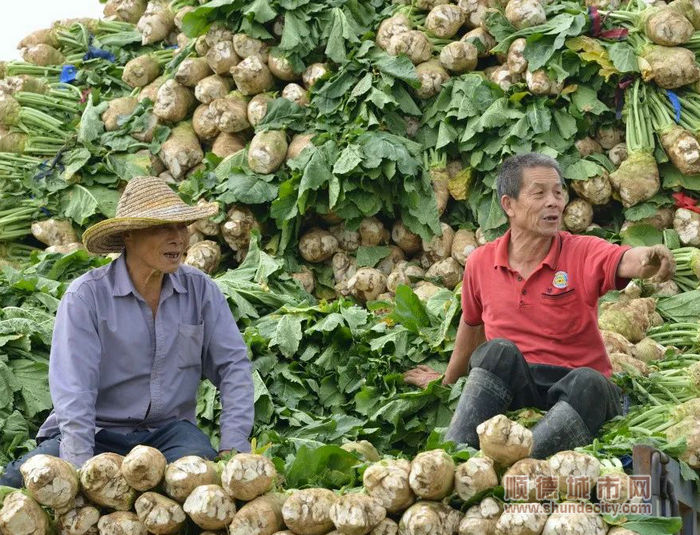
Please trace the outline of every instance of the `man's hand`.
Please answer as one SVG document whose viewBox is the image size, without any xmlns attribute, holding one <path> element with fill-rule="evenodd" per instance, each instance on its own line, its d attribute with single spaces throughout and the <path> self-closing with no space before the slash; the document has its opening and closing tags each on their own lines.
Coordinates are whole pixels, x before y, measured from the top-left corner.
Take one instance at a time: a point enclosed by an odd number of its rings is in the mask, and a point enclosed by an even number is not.
<svg viewBox="0 0 700 535">
<path fill-rule="evenodd" d="M 674 257 L 670 250 L 665 245 L 656 245 L 645 249 L 640 260 L 642 272 L 641 278 L 649 279 L 653 282 L 659 283 L 669 280 L 675 275 L 676 265 Z"/>
<path fill-rule="evenodd" d="M 421 365 L 405 372 L 403 376 L 406 383 L 414 385 L 422 389 L 425 389 L 429 383 L 438 379 L 443 375 L 430 367 L 426 365 Z"/>
</svg>

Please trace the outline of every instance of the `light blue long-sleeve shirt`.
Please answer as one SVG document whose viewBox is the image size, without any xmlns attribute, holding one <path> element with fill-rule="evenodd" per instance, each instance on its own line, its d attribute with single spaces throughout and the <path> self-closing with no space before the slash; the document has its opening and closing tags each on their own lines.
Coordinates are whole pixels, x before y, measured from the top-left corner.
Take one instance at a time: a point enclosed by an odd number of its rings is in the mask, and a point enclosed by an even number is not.
<svg viewBox="0 0 700 535">
<path fill-rule="evenodd" d="M 220 419 L 221 450 L 250 451 L 248 438 L 252 428 L 254 415 L 251 365 L 245 345 L 223 294 L 209 276 L 194 268 L 183 265 L 174 273 L 164 277 L 155 321 L 150 307 L 134 287 L 123 255 L 110 264 L 86 273 L 71 284 L 60 303 L 56 318 L 49 364 L 49 383 L 54 409 L 39 431 L 39 438 L 61 433 L 60 456 L 79 467 L 93 455 L 95 434 L 100 428 L 125 433 L 137 430 L 152 430 L 177 420 L 185 419 L 195 423 L 196 397 L 200 379 L 205 376 L 219 388 L 223 407 Z"/>
</svg>

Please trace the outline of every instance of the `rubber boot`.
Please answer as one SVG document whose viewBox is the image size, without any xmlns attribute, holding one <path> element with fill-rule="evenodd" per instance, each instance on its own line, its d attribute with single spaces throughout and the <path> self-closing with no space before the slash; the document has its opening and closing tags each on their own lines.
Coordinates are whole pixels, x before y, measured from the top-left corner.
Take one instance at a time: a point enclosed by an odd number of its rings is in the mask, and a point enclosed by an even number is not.
<svg viewBox="0 0 700 535">
<path fill-rule="evenodd" d="M 458 444 L 465 444 L 478 449 L 479 443 L 476 427 L 481 423 L 506 410 L 512 401 L 512 395 L 507 385 L 501 378 L 487 370 L 476 367 L 471 369 L 466 381 L 456 410 L 452 419 L 445 438 Z"/>
<path fill-rule="evenodd" d="M 533 438 L 533 449 L 531 458 L 544 459 L 560 451 L 568 450 L 591 443 L 594 438 L 583 420 L 576 410 L 566 401 L 559 401 L 551 407 L 540 421 L 532 428 Z"/>
</svg>

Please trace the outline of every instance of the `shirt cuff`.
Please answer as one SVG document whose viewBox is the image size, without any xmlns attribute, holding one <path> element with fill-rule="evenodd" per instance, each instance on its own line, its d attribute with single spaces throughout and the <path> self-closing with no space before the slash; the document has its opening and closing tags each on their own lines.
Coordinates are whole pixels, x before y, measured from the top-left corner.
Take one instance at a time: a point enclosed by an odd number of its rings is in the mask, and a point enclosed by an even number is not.
<svg viewBox="0 0 700 535">
<path fill-rule="evenodd" d="M 251 451 L 250 443 L 247 436 L 236 434 L 225 436 L 222 435 L 219 447 L 219 451 L 224 451 L 234 449 L 242 453 L 247 453 Z"/>
<path fill-rule="evenodd" d="M 78 453 L 70 451 L 62 442 L 59 447 L 59 454 L 60 458 L 69 462 L 79 469 L 86 462 L 93 456 L 92 452 L 88 452 Z"/>
</svg>

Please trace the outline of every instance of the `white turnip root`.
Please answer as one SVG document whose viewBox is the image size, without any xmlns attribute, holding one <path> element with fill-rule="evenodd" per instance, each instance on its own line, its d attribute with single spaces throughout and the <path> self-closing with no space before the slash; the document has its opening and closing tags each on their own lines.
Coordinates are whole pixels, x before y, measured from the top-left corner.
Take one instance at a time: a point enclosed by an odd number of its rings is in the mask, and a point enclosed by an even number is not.
<svg viewBox="0 0 700 535">
<path fill-rule="evenodd" d="M 449 494 L 454 489 L 455 465 L 453 459 L 443 450 L 437 449 L 420 453 L 413 459 L 409 476 L 409 483 L 412 490 L 418 497 L 428 500 L 440 500 Z"/>
<path fill-rule="evenodd" d="M 151 533 L 158 535 L 168 535 L 178 533 L 183 526 L 186 520 L 186 516 L 181 506 L 175 501 L 169 498 L 154 492 L 144 492 L 136 501 L 134 507 L 139 520 L 146 528 Z"/>
<path fill-rule="evenodd" d="M 395 266 L 400 262 L 405 261 L 405 256 L 403 250 L 397 246 L 393 245 L 388 247 L 390 247 L 390 251 L 388 255 L 384 258 L 376 265 L 376 269 L 383 273 L 384 275 L 388 276 L 393 271 Z"/>
<path fill-rule="evenodd" d="M 319 80 L 327 76 L 330 72 L 328 65 L 324 63 L 313 63 L 303 72 L 302 76 L 302 80 L 306 88 L 310 90 Z"/>
<path fill-rule="evenodd" d="M 397 245 L 407 254 L 414 254 L 419 252 L 422 248 L 422 241 L 419 235 L 412 232 L 404 225 L 402 221 L 397 221 L 394 225 L 391 232 L 391 240 Z"/>
<path fill-rule="evenodd" d="M 314 273 L 310 269 L 305 266 L 301 266 L 300 270 L 297 272 L 291 273 L 291 277 L 301 284 L 301 285 L 307 293 L 313 293 L 315 286 L 315 280 Z"/>
<path fill-rule="evenodd" d="M 148 45 L 166 39 L 171 32 L 175 29 L 174 20 L 174 15 L 166 2 L 150 1 L 144 13 L 139 20 L 137 24 L 137 29 L 142 33 L 142 45 Z"/>
<path fill-rule="evenodd" d="M 121 125 L 119 123 L 120 120 L 124 120 L 130 115 L 131 115 L 138 104 L 137 98 L 129 96 L 114 99 L 109 101 L 108 106 L 101 116 L 101 118 L 104 123 L 106 131 L 113 131 L 119 129 Z"/>
<path fill-rule="evenodd" d="M 361 245 L 366 246 L 375 246 L 387 243 L 390 235 L 380 220 L 373 216 L 364 218 L 361 222 L 358 230 L 359 232 Z"/>
<path fill-rule="evenodd" d="M 253 137 L 248 150 L 248 164 L 251 170 L 257 173 L 264 174 L 274 173 L 282 164 L 285 160 L 288 148 L 286 135 L 283 131 L 275 130 L 267 130 L 269 131 L 259 132 Z"/>
<path fill-rule="evenodd" d="M 217 118 L 218 127 L 221 132 L 236 133 L 247 129 L 251 126 L 248 120 L 248 105 L 246 99 L 236 92 L 233 92 L 224 98 L 216 99 L 209 104 L 214 113 Z"/>
<path fill-rule="evenodd" d="M 476 67 L 478 60 L 478 51 L 472 43 L 465 41 L 455 41 L 446 45 L 441 51 L 439 56 L 440 64 L 446 69 L 454 73 L 461 74 L 467 72 L 473 71 Z"/>
<path fill-rule="evenodd" d="M 413 28 L 411 22 L 405 14 L 400 13 L 384 20 L 380 23 L 375 41 L 378 46 L 386 51 L 388 49 L 391 38 L 396 35 L 410 31 Z"/>
<path fill-rule="evenodd" d="M 646 48 L 638 59 L 639 67 L 642 74 L 642 79 L 646 82 L 653 80 L 658 86 L 664 89 L 674 89 L 697 82 L 700 78 L 700 66 L 696 63 L 694 53 L 686 48 L 655 45 Z"/>
<path fill-rule="evenodd" d="M 230 73 L 231 68 L 238 64 L 242 59 L 236 54 L 233 43 L 232 41 L 219 41 L 208 50 L 205 56 L 209 66 L 214 73 L 222 76 Z"/>
<path fill-rule="evenodd" d="M 460 39 L 469 42 L 477 48 L 479 58 L 484 58 L 489 56 L 492 48 L 496 46 L 496 42 L 493 36 L 484 29 L 480 27 L 469 31 Z"/>
<path fill-rule="evenodd" d="M 162 120 L 168 122 L 179 122 L 186 118 L 195 102 L 194 96 L 191 90 L 179 84 L 174 80 L 171 79 L 164 82 L 157 91 L 153 109 L 153 113 Z"/>
<path fill-rule="evenodd" d="M 466 502 L 478 494 L 482 492 L 498 485 L 498 477 L 495 470 L 493 461 L 487 457 L 472 457 L 458 466 L 455 472 L 455 489 L 460 498 Z"/>
<path fill-rule="evenodd" d="M 284 526 L 284 522 L 282 514 L 282 508 L 287 498 L 285 494 L 277 493 L 270 493 L 259 497 L 247 503 L 236 513 L 228 527 L 228 535 L 271 535 L 279 532 Z"/>
<path fill-rule="evenodd" d="M 399 529 L 398 525 L 395 521 L 388 518 L 384 518 L 381 522 L 374 527 L 369 533 L 369 535 L 398 535 L 398 531 Z"/>
<path fill-rule="evenodd" d="M 202 104 L 195 109 L 192 118 L 192 127 L 198 138 L 202 141 L 209 141 L 215 139 L 220 133 L 217 118 L 209 105 L 206 104 Z"/>
<path fill-rule="evenodd" d="M 461 266 L 465 265 L 467 257 L 478 247 L 478 245 L 474 231 L 466 229 L 459 229 L 454 235 L 451 248 L 451 255 Z"/>
<path fill-rule="evenodd" d="M 228 461 L 222 473 L 222 485 L 229 495 L 237 500 L 249 501 L 269 491 L 277 479 L 277 472 L 271 460 L 261 455 L 246 453 L 239 453 Z"/>
<path fill-rule="evenodd" d="M 443 4 L 434 7 L 429 13 L 426 19 L 426 27 L 429 32 L 439 38 L 448 39 L 454 37 L 465 22 L 465 15 L 461 8 L 454 4 Z"/>
<path fill-rule="evenodd" d="M 124 458 L 121 465 L 121 472 L 123 477 L 131 487 L 139 491 L 146 491 L 156 487 L 162 481 L 167 463 L 166 458 L 158 449 L 143 445 L 138 445 L 131 450 Z"/>
<path fill-rule="evenodd" d="M 450 75 L 442 66 L 438 60 L 430 60 L 416 66 L 416 71 L 420 83 L 420 87 L 416 88 L 415 92 L 418 97 L 423 99 L 427 99 L 436 95 L 440 92 L 442 85 L 450 79 Z"/>
<path fill-rule="evenodd" d="M 265 43 L 257 39 L 248 36 L 242 33 L 233 35 L 233 39 L 234 48 L 238 56 L 244 59 L 254 56 L 258 56 L 263 62 L 267 62 L 269 53 L 269 48 Z"/>
<path fill-rule="evenodd" d="M 656 44 L 671 47 L 681 45 L 687 42 L 692 36 L 695 30 L 692 23 L 681 13 L 677 10 L 670 7 L 665 6 L 658 8 L 649 8 L 642 12 L 641 17 L 645 35 L 650 40 Z"/>
<path fill-rule="evenodd" d="M 651 338 L 645 337 L 636 344 L 634 346 L 632 354 L 635 358 L 643 362 L 648 363 L 654 361 L 664 359 L 666 348 Z"/>
<path fill-rule="evenodd" d="M 387 288 L 390 293 L 395 293 L 399 285 L 404 285 L 413 286 L 413 279 L 421 278 L 425 276 L 424 270 L 418 265 L 409 263 L 404 260 L 397 263 L 392 271 L 387 278 Z"/>
<path fill-rule="evenodd" d="M 177 180 L 183 178 L 186 172 L 201 162 L 204 156 L 199 140 L 190 123 L 182 122 L 172 129 L 169 138 L 162 144 L 159 156 L 172 176 Z"/>
<path fill-rule="evenodd" d="M 495 535 L 539 535 L 542 531 L 547 520 L 548 516 L 546 511 L 541 504 L 532 504 L 532 507 L 526 511 L 512 510 L 505 511 L 499 518 L 496 527 Z"/>
<path fill-rule="evenodd" d="M 242 94 L 247 96 L 254 95 L 270 90 L 274 85 L 274 78 L 263 59 L 259 55 L 254 55 L 245 58 L 236 65 L 232 67 L 230 71 L 237 88 Z"/>
<path fill-rule="evenodd" d="M 166 81 L 166 77 L 162 76 L 159 76 L 152 81 L 152 82 L 141 88 L 137 98 L 140 102 L 147 98 L 155 103 L 157 99 L 157 95 L 160 88 Z"/>
<path fill-rule="evenodd" d="M 331 490 L 317 488 L 295 491 L 285 502 L 282 508 L 282 513 L 286 526 L 296 533 L 307 535 L 323 535 L 333 529 L 333 523 L 330 517 L 330 510 L 337 500 L 336 496 Z"/>
<path fill-rule="evenodd" d="M 166 468 L 163 487 L 167 495 L 179 503 L 183 503 L 192 491 L 200 485 L 219 484 L 219 478 L 214 463 L 197 456 L 185 456 L 169 464 Z"/>
<path fill-rule="evenodd" d="M 348 289 L 353 296 L 363 303 L 375 300 L 386 290 L 386 276 L 380 271 L 376 269 L 364 267 L 357 270 L 357 272 L 348 280 L 347 285 Z"/>
<path fill-rule="evenodd" d="M 614 331 L 600 330 L 601 337 L 602 337 L 606 351 L 608 354 L 616 352 L 620 352 L 632 355 L 634 346 L 634 344 L 630 343 L 624 336 Z"/>
<path fill-rule="evenodd" d="M 557 95 L 561 89 L 561 85 L 551 78 L 543 68 L 532 72 L 530 71 L 525 71 L 525 80 L 530 92 L 535 95 Z"/>
<path fill-rule="evenodd" d="M 372 443 L 366 440 L 361 440 L 357 441 L 353 441 L 342 444 L 340 449 L 357 454 L 361 458 L 370 462 L 376 462 L 380 460 L 381 456 Z"/>
<path fill-rule="evenodd" d="M 73 508 L 79 488 L 78 474 L 73 466 L 65 460 L 48 455 L 40 454 L 30 458 L 21 465 L 20 470 L 23 477 L 24 485 L 34 499 L 41 505 L 51 508 L 58 513 L 63 513 Z"/>
<path fill-rule="evenodd" d="M 147 529 L 144 524 L 140 521 L 135 513 L 120 511 L 114 513 L 108 514 L 101 517 L 98 522 L 99 535 L 147 535 Z"/>
<path fill-rule="evenodd" d="M 208 274 L 212 274 L 218 269 L 221 258 L 221 249 L 217 242 L 209 240 L 202 240 L 190 247 L 187 252 L 186 257 L 183 263 L 186 265 L 192 266 Z"/>
<path fill-rule="evenodd" d="M 199 57 L 190 57 L 181 62 L 175 74 L 175 80 L 180 84 L 187 87 L 195 87 L 199 82 L 213 73 L 205 58 Z"/>
<path fill-rule="evenodd" d="M 684 208 L 680 208 L 675 211 L 673 222 L 673 227 L 679 235 L 682 245 L 700 247 L 700 214 Z"/>
<path fill-rule="evenodd" d="M 329 511 L 329 516 L 339 533 L 343 535 L 366 535 L 386 517 L 386 510 L 378 501 L 371 497 L 363 494 L 356 493 L 354 494 L 347 494 L 338 498 Z"/>
<path fill-rule="evenodd" d="M 620 164 L 619 168 L 609 175 L 611 184 L 621 200 L 624 207 L 627 208 L 649 199 L 657 193 L 660 187 L 659 170 L 653 155 L 645 152 L 630 153 L 627 159 Z"/>
<path fill-rule="evenodd" d="M 75 242 L 64 245 L 59 245 L 47 247 L 44 251 L 47 253 L 58 253 L 63 255 L 67 255 L 72 253 L 78 250 L 86 250 L 84 246 L 81 242 Z"/>
<path fill-rule="evenodd" d="M 246 206 L 233 205 L 227 213 L 227 218 L 225 222 L 221 224 L 221 234 L 227 244 L 236 254 L 236 261 L 239 262 L 245 258 L 249 247 L 251 231 L 254 229 L 260 230 L 260 226 L 252 212 Z"/>
<path fill-rule="evenodd" d="M 148 54 L 144 54 L 133 59 L 126 63 L 122 75 L 122 80 L 133 88 L 146 86 L 157 78 L 161 71 L 160 63 L 152 56 Z"/>
<path fill-rule="evenodd" d="M 563 215 L 563 220 L 564 224 L 569 231 L 573 233 L 579 233 L 584 232 L 593 221 L 593 209 L 591 204 L 587 201 L 578 197 L 569 202 L 565 208 Z"/>
<path fill-rule="evenodd" d="M 459 524 L 461 520 L 461 514 L 447 505 L 438 502 L 422 501 L 415 504 L 404 512 L 399 523 L 399 533 L 403 535 L 451 535 L 457 532 Z"/>
<path fill-rule="evenodd" d="M 294 83 L 291 83 L 286 85 L 283 89 L 281 96 L 286 99 L 291 101 L 302 107 L 308 106 L 309 102 L 309 96 L 308 91 L 298 84 Z"/>
<path fill-rule="evenodd" d="M 421 301 L 426 302 L 435 295 L 442 290 L 439 286 L 427 281 L 421 281 L 416 284 L 414 291 L 415 294 Z"/>
<path fill-rule="evenodd" d="M 600 144 L 603 149 L 608 150 L 625 141 L 625 131 L 615 126 L 608 125 L 606 126 L 602 126 L 597 129 L 595 137 L 596 141 Z"/>
<path fill-rule="evenodd" d="M 184 24 L 184 17 L 190 12 L 194 11 L 195 7 L 193 6 L 184 6 L 178 10 L 175 14 L 174 19 L 174 24 L 176 28 L 180 31 L 182 31 Z"/>
<path fill-rule="evenodd" d="M 120 511 L 126 511 L 130 510 L 136 498 L 136 491 L 131 488 L 121 473 L 121 466 L 124 458 L 120 455 L 113 453 L 103 453 L 88 460 L 80 470 L 80 480 L 82 492 L 92 503 Z"/>
<path fill-rule="evenodd" d="M 270 71 L 276 78 L 284 81 L 291 82 L 299 80 L 302 76 L 299 74 L 294 72 L 293 68 L 289 60 L 283 56 L 272 53 L 268 56 L 267 64 Z"/>
<path fill-rule="evenodd" d="M 59 220 L 52 218 L 47 220 L 34 222 L 31 226 L 31 232 L 36 239 L 48 246 L 65 245 L 79 241 L 75 231 L 70 220 Z"/>
<path fill-rule="evenodd" d="M 217 136 L 212 145 L 211 152 L 222 158 L 225 158 L 245 148 L 246 140 L 239 135 L 226 132 L 222 132 Z"/>
<path fill-rule="evenodd" d="M 576 140 L 575 145 L 579 153 L 582 158 L 590 155 L 596 153 L 602 153 L 603 151 L 602 146 L 596 140 L 589 136 Z"/>
<path fill-rule="evenodd" d="M 570 182 L 574 191 L 582 199 L 593 205 L 606 205 L 610 200 L 612 192 L 612 188 L 608 173 L 604 171 L 601 175 L 597 175 L 584 180 L 573 180 Z"/>
<path fill-rule="evenodd" d="M 499 86 L 504 91 L 508 91 L 513 84 L 518 83 L 522 80 L 522 75 L 513 72 L 509 70 L 508 66 L 505 64 L 497 67 L 491 67 L 484 70 L 484 72 L 489 80 Z M 549 86 L 548 84 L 543 94 L 548 94 Z M 531 76 L 533 75 L 529 71 L 525 74 Z M 535 92 L 531 88 L 531 92 Z"/>
<path fill-rule="evenodd" d="M 202 529 L 216 530 L 225 528 L 232 520 L 236 511 L 236 507 L 232 498 L 225 492 L 223 488 L 217 485 L 202 485 L 197 487 L 192 491 L 183 504 L 182 508 L 195 523 Z"/>
<path fill-rule="evenodd" d="M 455 259 L 450 256 L 435 263 L 426 271 L 425 276 L 427 278 L 437 278 L 443 286 L 449 289 L 453 289 L 462 280 L 463 274 L 463 268 Z"/>
<path fill-rule="evenodd" d="M 45 66 L 60 65 L 65 62 L 65 57 L 60 51 L 50 45 L 41 43 L 21 49 L 20 53 L 24 61 L 39 66 Z"/>
<path fill-rule="evenodd" d="M 357 271 L 357 266 L 355 257 L 351 257 L 343 251 L 339 251 L 333 255 L 331 263 L 335 282 L 335 290 L 340 294 L 345 296 L 349 295 L 348 282 L 352 276 L 354 276 Z"/>
<path fill-rule="evenodd" d="M 502 514 L 503 508 L 499 502 L 494 499 L 489 497 L 484 499 L 480 503 L 469 508 L 459 525 L 458 535 L 494 535 L 497 523 L 500 516 Z"/>
<path fill-rule="evenodd" d="M 231 85 L 228 79 L 224 77 L 215 74 L 215 75 L 208 76 L 199 81 L 195 87 L 194 93 L 197 100 L 204 104 L 208 104 L 215 100 L 215 99 L 224 98 L 228 95 L 231 89 Z"/>
<path fill-rule="evenodd" d="M 19 491 L 15 491 L 6 496 L 0 509 L 0 534 L 5 535 L 49 535 L 49 522 L 48 517 L 37 502 L 28 496 Z"/>
<path fill-rule="evenodd" d="M 589 489 L 593 489 L 597 481 L 600 474 L 601 466 L 600 462 L 594 457 L 590 455 L 573 451 L 565 450 L 552 455 L 547 461 L 552 471 L 552 475 L 558 479 L 558 488 L 560 496 L 565 499 L 576 499 L 578 496 L 571 495 L 569 491 L 574 489 L 569 489 L 568 482 L 572 480 L 571 478 L 580 478 L 587 477 L 589 484 Z"/>
<path fill-rule="evenodd" d="M 93 535 L 97 533 L 97 524 L 100 517 L 100 511 L 95 507 L 87 504 L 82 496 L 78 496 L 75 502 L 75 507 L 63 514 L 57 516 L 56 521 L 56 525 L 60 535 Z"/>
<path fill-rule="evenodd" d="M 675 167 L 685 175 L 694 175 L 700 173 L 700 143 L 696 137 L 689 131 L 677 125 L 673 125 L 657 133 L 664 149 L 669 158 Z"/>
<path fill-rule="evenodd" d="M 516 422 L 510 420 L 505 416 L 500 414 L 478 425 L 477 432 L 479 438 L 481 451 L 497 463 L 503 466 L 510 466 L 519 460 L 528 457 L 532 450 L 532 432 Z"/>
<path fill-rule="evenodd" d="M 136 24 L 146 10 L 147 0 L 108 0 L 103 10 L 104 16 L 131 23 Z"/>
<path fill-rule="evenodd" d="M 195 222 L 191 225 L 198 231 L 207 236 L 218 236 L 219 232 L 219 224 L 210 218 L 206 219 L 202 219 Z M 197 203 L 197 206 L 208 208 L 212 210 L 215 208 L 219 209 L 219 203 L 215 201 L 213 202 L 209 202 L 204 198 L 200 198 Z"/>
<path fill-rule="evenodd" d="M 255 127 L 263 120 L 267 112 L 268 105 L 273 99 L 271 95 L 267 93 L 262 93 L 257 95 L 256 95 L 248 102 L 247 109 L 247 117 L 251 126 Z"/>
<path fill-rule="evenodd" d="M 232 42 L 233 44 L 234 35 L 231 30 L 227 28 L 223 21 L 217 21 L 212 24 L 203 38 L 210 49 L 220 42 Z"/>
<path fill-rule="evenodd" d="M 422 240 L 422 247 L 426 254 L 426 259 L 429 261 L 431 265 L 450 256 L 454 235 L 454 231 L 450 226 L 445 223 L 441 223 L 441 228 L 442 232 L 440 236 L 435 236 L 429 241 Z"/>
<path fill-rule="evenodd" d="M 612 369 L 612 373 L 626 373 L 634 375 L 639 375 L 648 376 L 650 372 L 648 365 L 632 356 L 622 353 L 610 353 L 609 358 Z"/>
<path fill-rule="evenodd" d="M 343 222 L 342 224 L 330 226 L 328 230 L 337 240 L 339 248 L 345 251 L 351 252 L 357 250 L 360 244 L 360 235 L 358 231 L 348 230 Z"/>
<path fill-rule="evenodd" d="M 390 39 L 387 49 L 388 54 L 396 56 L 402 54 L 407 55 L 412 62 L 417 65 L 428 61 L 432 54 L 432 45 L 425 34 L 418 30 L 411 30 L 403 33 L 393 35 Z"/>
<path fill-rule="evenodd" d="M 522 29 L 542 24 L 546 22 L 546 16 L 543 5 L 538 0 L 510 0 L 506 6 L 505 11 L 505 18 L 517 29 Z"/>
<path fill-rule="evenodd" d="M 526 38 L 516 38 L 511 44 L 508 50 L 506 62 L 509 70 L 514 73 L 522 74 L 527 70 L 528 62 L 524 57 L 524 53 L 527 43 Z"/>
<path fill-rule="evenodd" d="M 651 325 L 651 316 L 654 311 L 655 303 L 654 298 L 642 298 L 630 300 L 626 302 L 606 303 L 601 306 L 598 323 L 600 329 L 616 332 L 632 343 L 636 343 L 646 336 L 646 331 Z"/>
<path fill-rule="evenodd" d="M 553 495 L 538 497 L 536 481 L 541 478 L 548 480 L 552 480 L 554 476 L 551 468 L 547 461 L 529 458 L 525 458 L 516 462 L 507 470 L 503 476 L 503 480 L 507 482 L 507 478 L 513 478 L 517 479 L 523 477 L 528 481 L 528 491 L 527 496 L 521 497 L 528 502 L 535 502 L 541 499 L 556 499 L 558 494 L 554 488 Z"/>
</svg>

